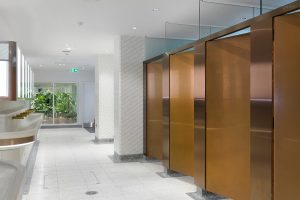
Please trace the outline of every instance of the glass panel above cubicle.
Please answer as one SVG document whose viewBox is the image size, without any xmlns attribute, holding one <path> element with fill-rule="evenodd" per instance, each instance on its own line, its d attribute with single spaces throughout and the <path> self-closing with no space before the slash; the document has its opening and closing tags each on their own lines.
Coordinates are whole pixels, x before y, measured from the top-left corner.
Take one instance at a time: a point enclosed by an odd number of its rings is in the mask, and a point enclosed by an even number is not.
<svg viewBox="0 0 300 200">
<path fill-rule="evenodd" d="M 256 0 L 252 1 L 248 0 L 244 1 L 236 0 L 229 1 L 221 0 L 202 0 L 198 2 L 194 2 L 194 7 L 198 7 L 197 16 L 194 10 L 186 20 L 179 20 L 182 22 L 166 22 L 165 27 L 165 37 L 168 38 L 188 40 L 197 40 L 229 27 L 245 21 L 290 3 L 294 2 L 296 0 Z M 191 20 L 191 16 L 198 19 Z"/>
<path fill-rule="evenodd" d="M 176 1 L 177 8 L 169 11 L 169 15 L 174 15 L 179 16 L 173 21 L 164 21 L 164 29 L 161 30 L 146 37 L 146 49 L 145 58 L 148 59 L 159 55 L 166 52 L 171 52 L 184 45 L 203 38 L 210 36 L 210 35 L 223 30 L 234 25 L 241 23 L 265 13 L 269 12 L 277 8 L 293 2 L 294 0 L 232 0 L 228 1 L 222 0 L 194 0 L 186 1 L 180 0 L 182 1 Z M 185 10 L 189 10 L 189 14 L 187 15 L 181 12 Z"/>
<path fill-rule="evenodd" d="M 266 9 L 270 11 L 288 4 L 297 1 L 295 0 L 262 0 L 262 5 L 263 9 Z M 255 0 L 258 1 L 260 0 Z"/>
<path fill-rule="evenodd" d="M 174 39 L 156 38 L 146 37 L 145 42 L 145 58 L 148 59 L 159 55 L 165 53 L 163 52 L 168 52 L 177 49 L 177 48 L 182 46 L 193 42 L 195 40 L 179 39 Z"/>
</svg>

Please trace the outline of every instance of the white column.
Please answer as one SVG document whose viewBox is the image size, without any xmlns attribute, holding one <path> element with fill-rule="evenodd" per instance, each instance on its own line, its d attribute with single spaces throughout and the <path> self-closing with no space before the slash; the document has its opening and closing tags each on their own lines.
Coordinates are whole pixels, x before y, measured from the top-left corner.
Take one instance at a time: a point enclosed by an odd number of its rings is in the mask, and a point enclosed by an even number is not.
<svg viewBox="0 0 300 200">
<path fill-rule="evenodd" d="M 115 96 L 115 153 L 120 156 L 135 155 L 139 155 L 143 154 L 143 63 L 145 55 L 145 41 L 144 37 L 128 36 L 121 36 L 115 39 L 115 57 L 116 61 L 115 72 L 115 87 L 114 85 Z"/>
<path fill-rule="evenodd" d="M 95 70 L 96 98 L 96 114 L 95 118 L 96 126 L 96 141 L 102 142 L 106 142 L 114 138 L 114 71 L 115 61 L 113 55 L 100 55 L 98 61 L 98 65 Z"/>
</svg>

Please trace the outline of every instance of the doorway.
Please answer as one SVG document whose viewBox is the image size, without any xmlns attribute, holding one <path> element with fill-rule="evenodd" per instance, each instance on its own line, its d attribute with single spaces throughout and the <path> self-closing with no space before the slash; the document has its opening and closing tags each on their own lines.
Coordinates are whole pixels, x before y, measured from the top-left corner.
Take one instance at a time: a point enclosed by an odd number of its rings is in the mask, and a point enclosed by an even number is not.
<svg viewBox="0 0 300 200">
<path fill-rule="evenodd" d="M 77 124 L 77 83 L 35 83 L 34 89 L 35 93 L 34 97 L 32 101 L 32 108 L 37 112 L 44 113 L 44 117 L 43 124 L 48 125 Z"/>
</svg>

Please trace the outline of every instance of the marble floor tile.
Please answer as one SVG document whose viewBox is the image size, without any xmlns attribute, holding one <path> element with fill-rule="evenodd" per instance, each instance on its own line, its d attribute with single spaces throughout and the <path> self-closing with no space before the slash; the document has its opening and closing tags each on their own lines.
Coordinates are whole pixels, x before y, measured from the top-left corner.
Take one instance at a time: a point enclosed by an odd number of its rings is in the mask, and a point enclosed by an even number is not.
<svg viewBox="0 0 300 200">
<path fill-rule="evenodd" d="M 114 148 L 113 144 L 93 144 L 94 134 L 87 133 L 84 129 L 77 128 L 75 129 L 44 129 L 40 130 L 40 143 L 33 174 L 29 193 L 23 196 L 23 200 L 161 200 L 192 200 L 186 193 L 195 192 L 196 188 L 191 177 L 180 177 L 164 179 L 157 175 L 157 172 L 164 172 L 161 162 L 156 161 L 142 162 L 118 163 L 113 163 L 109 156 L 114 155 Z M 96 195 L 86 195 L 87 191 L 95 191 Z"/>
</svg>

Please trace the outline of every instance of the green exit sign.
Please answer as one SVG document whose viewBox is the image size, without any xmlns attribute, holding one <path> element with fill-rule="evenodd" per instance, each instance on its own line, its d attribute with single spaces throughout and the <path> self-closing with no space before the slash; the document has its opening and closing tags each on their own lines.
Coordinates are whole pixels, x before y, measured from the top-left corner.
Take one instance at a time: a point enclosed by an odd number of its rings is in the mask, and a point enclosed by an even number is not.
<svg viewBox="0 0 300 200">
<path fill-rule="evenodd" d="M 78 72 L 78 68 L 71 68 L 71 72 L 73 73 L 77 73 Z"/>
</svg>

